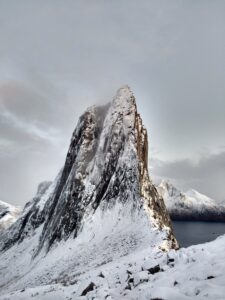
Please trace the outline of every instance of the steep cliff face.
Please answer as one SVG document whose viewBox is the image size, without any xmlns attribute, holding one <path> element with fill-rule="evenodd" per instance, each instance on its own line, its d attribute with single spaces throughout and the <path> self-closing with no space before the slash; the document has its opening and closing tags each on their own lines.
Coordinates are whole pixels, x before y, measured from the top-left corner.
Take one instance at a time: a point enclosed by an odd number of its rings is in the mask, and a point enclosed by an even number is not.
<svg viewBox="0 0 225 300">
<path fill-rule="evenodd" d="M 142 123 L 142 119 L 136 110 L 135 119 L 135 125 L 137 140 L 136 144 L 137 152 L 137 156 L 139 168 L 140 195 L 146 201 L 144 201 L 149 211 L 149 214 L 153 214 L 152 215 L 161 230 L 165 225 L 171 228 L 171 223 L 163 199 L 160 195 L 150 179 L 148 171 L 148 137 L 147 132 Z M 173 235 L 171 230 L 171 240 L 176 244 L 175 240 L 173 240 Z"/>
<path fill-rule="evenodd" d="M 125 86 L 120 89 L 112 102 L 108 105 L 100 107 L 91 107 L 81 116 L 72 137 L 65 164 L 54 183 L 42 190 L 42 193 L 38 193 L 34 200 L 26 206 L 22 216 L 14 226 L 14 230 L 9 231 L 4 241 L 3 249 L 7 249 L 17 242 L 21 242 L 27 235 L 32 234 L 35 229 L 43 225 L 36 254 L 45 246 L 48 251 L 54 242 L 77 236 L 87 224 L 90 218 L 98 208 L 103 212 L 109 210 L 117 204 L 129 205 L 130 215 L 135 211 L 141 211 L 153 226 L 161 230 L 166 229 L 168 248 L 178 247 L 173 235 L 169 218 L 163 201 L 149 178 L 148 171 L 148 147 L 147 132 L 137 111 L 135 99 L 129 87 Z M 119 214 L 123 214 L 121 208 Z"/>
</svg>

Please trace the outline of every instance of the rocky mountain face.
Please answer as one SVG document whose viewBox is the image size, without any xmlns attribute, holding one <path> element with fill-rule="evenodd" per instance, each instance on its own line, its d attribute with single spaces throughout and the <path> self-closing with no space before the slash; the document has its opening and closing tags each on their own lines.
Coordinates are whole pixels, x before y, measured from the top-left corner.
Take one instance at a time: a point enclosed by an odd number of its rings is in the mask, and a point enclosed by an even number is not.
<svg viewBox="0 0 225 300">
<path fill-rule="evenodd" d="M 18 218 L 21 212 L 21 209 L 5 202 L 1 201 L 0 202 L 0 231 L 2 231 L 10 227 Z"/>
<path fill-rule="evenodd" d="M 159 194 L 163 197 L 164 201 L 169 213 L 172 220 L 212 221 L 219 222 L 225 222 L 225 205 L 219 204 L 214 200 L 192 189 L 186 192 L 182 192 L 169 182 L 170 181 L 163 180 L 157 188 Z"/>
<path fill-rule="evenodd" d="M 12 281 L 11 290 L 27 286 L 40 285 L 60 280 L 65 273 L 75 277 L 91 269 L 121 257 L 134 253 L 139 249 L 147 248 L 149 252 L 160 251 L 165 251 L 178 248 L 178 244 L 173 234 L 169 216 L 163 201 L 149 177 L 148 170 L 148 145 L 147 132 L 138 113 L 134 97 L 129 87 L 125 86 L 119 89 L 113 101 L 108 105 L 90 108 L 81 116 L 73 133 L 65 164 L 53 183 L 45 183 L 39 186 L 37 194 L 32 201 L 26 205 L 20 218 L 14 223 L 10 229 L 0 236 L 0 248 L 4 257 L 0 268 L 7 269 L 8 273 L 0 283 L 4 289 Z M 21 254 L 26 255 L 25 264 L 20 261 Z M 14 273 L 10 272 L 11 255 L 12 257 Z M 17 257 L 14 248 L 19 253 Z"/>
<path fill-rule="evenodd" d="M 39 251 L 45 243 L 48 250 L 55 241 L 65 240 L 71 235 L 75 238 L 84 225 L 85 217 L 94 214 L 99 205 L 103 211 L 109 209 L 117 203 L 130 203 L 133 209 L 144 209 L 159 230 L 165 227 L 170 228 L 168 235 L 168 241 L 172 247 L 176 247 L 176 242 L 172 233 L 170 222 L 163 200 L 158 194 L 148 175 L 148 147 L 147 132 L 137 111 L 135 99 L 128 86 L 120 89 L 110 105 L 89 108 L 80 118 L 72 137 L 69 149 L 64 166 L 54 183 L 47 183 L 39 187 L 37 194 L 31 203 L 27 204 L 22 216 L 15 225 L 13 231 L 8 233 L 8 238 L 4 243 L 3 249 L 7 249 L 43 224 L 43 228 L 40 238 Z"/>
</svg>

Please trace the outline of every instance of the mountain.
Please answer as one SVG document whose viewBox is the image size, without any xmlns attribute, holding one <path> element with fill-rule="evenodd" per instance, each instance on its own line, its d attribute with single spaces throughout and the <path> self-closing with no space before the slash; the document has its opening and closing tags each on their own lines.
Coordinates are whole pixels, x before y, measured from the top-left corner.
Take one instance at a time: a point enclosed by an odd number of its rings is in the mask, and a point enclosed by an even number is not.
<svg viewBox="0 0 225 300">
<path fill-rule="evenodd" d="M 1 294 L 12 293 L 17 290 L 32 289 L 38 286 L 41 291 L 43 286 L 71 282 L 76 285 L 81 281 L 85 283 L 82 276 L 87 276 L 104 266 L 108 268 L 111 264 L 126 263 L 127 259 L 131 261 L 137 256 L 147 253 L 152 257 L 159 255 L 171 249 L 178 249 L 178 244 L 173 233 L 169 216 L 163 201 L 149 177 L 148 170 L 148 147 L 147 132 L 137 111 L 134 95 L 128 86 L 124 86 L 119 90 L 111 103 L 105 106 L 91 107 L 81 116 L 73 133 L 64 166 L 59 173 L 53 183 L 42 184 L 38 189 L 36 196 L 26 205 L 20 218 L 6 231 L 0 237 L 0 280 Z M 78 297 L 79 289 L 77 290 L 75 299 Z M 94 288 L 92 283 L 89 289 Z"/>
<path fill-rule="evenodd" d="M 11 226 L 18 218 L 21 212 L 21 209 L 5 202 L 1 201 L 0 202 L 0 231 L 4 230 Z"/>
<path fill-rule="evenodd" d="M 172 220 L 177 220 L 212 221 L 220 221 L 225 222 L 225 205 L 220 205 L 214 200 L 192 189 L 186 192 L 182 192 L 168 181 L 164 180 L 158 185 L 157 189 L 159 193 L 163 198 Z"/>
</svg>

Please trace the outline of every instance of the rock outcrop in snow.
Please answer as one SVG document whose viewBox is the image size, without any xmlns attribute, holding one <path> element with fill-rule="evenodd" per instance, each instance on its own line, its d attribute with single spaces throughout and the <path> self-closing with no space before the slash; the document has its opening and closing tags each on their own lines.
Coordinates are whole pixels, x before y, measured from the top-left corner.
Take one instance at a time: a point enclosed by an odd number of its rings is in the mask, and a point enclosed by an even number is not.
<svg viewBox="0 0 225 300">
<path fill-rule="evenodd" d="M 164 201 L 169 213 L 172 220 L 183 220 L 206 221 L 217 221 L 225 222 L 225 205 L 220 205 L 214 200 L 200 193 L 193 189 L 186 192 L 182 192 L 169 182 L 170 181 L 163 180 L 157 188 L 159 194 L 163 197 Z"/>
<path fill-rule="evenodd" d="M 10 227 L 18 218 L 21 212 L 21 209 L 5 202 L 1 201 L 0 202 L 0 231 L 4 230 Z"/>
</svg>

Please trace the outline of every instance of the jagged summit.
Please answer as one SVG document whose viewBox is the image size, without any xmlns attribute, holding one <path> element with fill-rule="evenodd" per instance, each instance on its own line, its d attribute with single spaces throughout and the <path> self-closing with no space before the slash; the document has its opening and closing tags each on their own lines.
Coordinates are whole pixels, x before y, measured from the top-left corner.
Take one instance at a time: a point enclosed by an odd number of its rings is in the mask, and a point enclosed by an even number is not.
<svg viewBox="0 0 225 300">
<path fill-rule="evenodd" d="M 130 102 L 134 103 L 135 101 L 135 99 L 133 99 L 134 95 L 131 89 L 128 85 L 123 85 L 125 86 L 122 86 L 118 89 L 115 98 L 114 96 L 114 100 L 119 101 L 122 103 L 127 101 L 128 102 L 132 101 Z"/>
<path fill-rule="evenodd" d="M 133 105 L 136 107 L 136 103 L 134 95 L 131 89 L 128 85 L 122 85 L 117 91 L 112 101 L 102 106 L 108 107 L 114 103 L 118 110 L 122 112 L 124 110 L 130 110 Z M 85 112 L 92 112 L 97 108 L 101 106 L 99 105 L 93 105 L 89 107 L 88 107 Z"/>
</svg>

